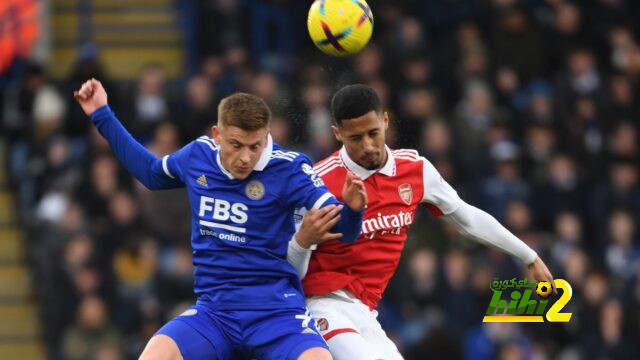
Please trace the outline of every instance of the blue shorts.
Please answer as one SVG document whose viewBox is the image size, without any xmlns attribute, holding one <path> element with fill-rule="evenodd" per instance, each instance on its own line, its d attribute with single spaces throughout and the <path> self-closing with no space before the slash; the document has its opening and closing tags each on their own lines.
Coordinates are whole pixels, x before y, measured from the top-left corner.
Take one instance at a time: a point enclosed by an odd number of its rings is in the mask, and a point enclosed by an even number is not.
<svg viewBox="0 0 640 360">
<path fill-rule="evenodd" d="M 232 311 L 213 310 L 202 304 L 196 304 L 163 326 L 156 334 L 163 334 L 172 338 L 177 344 L 184 359 L 237 359 L 250 358 L 282 360 L 296 359 L 306 350 L 316 347 L 328 348 L 327 344 L 318 332 L 314 321 L 306 308 L 289 308 L 273 310 L 247 311 L 248 310 Z"/>
</svg>

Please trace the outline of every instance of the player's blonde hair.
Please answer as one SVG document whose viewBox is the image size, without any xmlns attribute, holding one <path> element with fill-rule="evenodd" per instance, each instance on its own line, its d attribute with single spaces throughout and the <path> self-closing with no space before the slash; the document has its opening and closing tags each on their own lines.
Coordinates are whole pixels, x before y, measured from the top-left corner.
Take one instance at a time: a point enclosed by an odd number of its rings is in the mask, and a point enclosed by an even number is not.
<svg viewBox="0 0 640 360">
<path fill-rule="evenodd" d="M 260 98 L 251 94 L 239 92 L 226 97 L 219 102 L 218 109 L 218 125 L 227 126 L 235 126 L 246 131 L 255 131 L 267 127 L 271 117 L 271 111 L 265 102 Z"/>
</svg>

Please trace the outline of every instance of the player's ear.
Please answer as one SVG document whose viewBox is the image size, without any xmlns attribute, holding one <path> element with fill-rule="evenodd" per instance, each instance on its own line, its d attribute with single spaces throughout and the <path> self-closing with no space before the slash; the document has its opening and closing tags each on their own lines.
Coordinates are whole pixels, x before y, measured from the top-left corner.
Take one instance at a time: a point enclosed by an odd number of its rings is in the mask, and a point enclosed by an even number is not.
<svg viewBox="0 0 640 360">
<path fill-rule="evenodd" d="M 214 140 L 217 143 L 215 144 L 219 144 L 221 143 L 220 138 L 220 129 L 217 125 L 213 125 L 211 129 L 212 129 L 212 133 Z"/>
<path fill-rule="evenodd" d="M 334 124 L 334 125 L 331 126 L 332 130 L 337 141 L 342 142 L 341 136 L 340 133 L 338 126 Z"/>
<path fill-rule="evenodd" d="M 383 115 L 384 127 L 385 132 L 387 129 L 388 131 L 389 121 L 389 117 L 388 112 L 385 111 Z"/>
</svg>

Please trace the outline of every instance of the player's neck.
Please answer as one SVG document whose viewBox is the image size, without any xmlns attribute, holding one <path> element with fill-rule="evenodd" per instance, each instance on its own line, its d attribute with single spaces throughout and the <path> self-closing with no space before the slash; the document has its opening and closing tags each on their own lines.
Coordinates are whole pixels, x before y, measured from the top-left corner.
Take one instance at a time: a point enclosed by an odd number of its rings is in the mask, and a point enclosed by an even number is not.
<svg viewBox="0 0 640 360">
<path fill-rule="evenodd" d="M 388 153 L 386 147 L 385 148 L 382 155 L 383 155 L 382 160 L 380 163 L 380 166 L 376 169 L 378 170 L 382 169 L 386 164 L 388 160 Z"/>
</svg>

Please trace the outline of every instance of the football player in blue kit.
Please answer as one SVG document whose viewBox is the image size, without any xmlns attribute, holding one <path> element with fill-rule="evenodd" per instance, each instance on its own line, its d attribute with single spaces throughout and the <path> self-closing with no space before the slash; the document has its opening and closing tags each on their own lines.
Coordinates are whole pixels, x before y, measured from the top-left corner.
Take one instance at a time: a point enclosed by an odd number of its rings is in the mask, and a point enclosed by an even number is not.
<svg viewBox="0 0 640 360">
<path fill-rule="evenodd" d="M 218 108 L 218 123 L 212 127 L 213 138 L 200 137 L 172 154 L 159 158 L 150 153 L 127 132 L 107 104 L 107 94 L 98 80 L 90 79 L 73 95 L 129 172 L 151 190 L 187 187 L 192 213 L 192 230 L 191 239 L 195 279 L 194 290 L 198 297 L 196 304 L 163 326 L 151 339 L 142 353 L 141 359 L 221 359 L 244 358 L 275 359 L 331 359 L 326 343 L 318 333 L 305 305 L 305 298 L 297 273 L 287 261 L 287 247 L 295 231 L 293 214 L 296 208 L 321 209 L 345 242 L 354 242 L 360 231 L 367 196 L 362 181 L 354 176 L 348 176 L 342 191 L 346 206 L 341 205 L 314 172 L 310 160 L 303 154 L 285 150 L 272 141 L 269 131 L 270 112 L 263 100 L 250 94 L 236 93 L 222 100 Z"/>
</svg>

